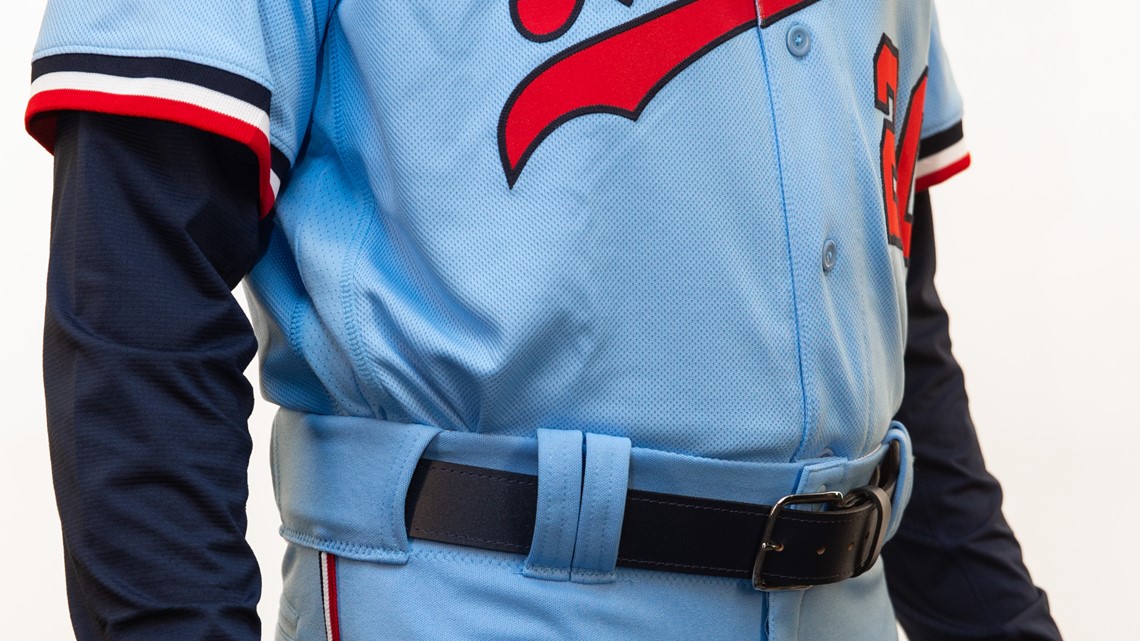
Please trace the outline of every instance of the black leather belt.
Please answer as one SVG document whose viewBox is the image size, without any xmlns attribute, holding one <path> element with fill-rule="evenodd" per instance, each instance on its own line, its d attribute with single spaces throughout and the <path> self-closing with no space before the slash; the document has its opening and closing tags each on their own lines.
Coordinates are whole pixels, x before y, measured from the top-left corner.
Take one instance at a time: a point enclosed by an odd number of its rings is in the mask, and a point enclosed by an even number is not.
<svg viewBox="0 0 1140 641">
<path fill-rule="evenodd" d="M 891 499 L 898 474 L 901 453 L 895 441 L 869 484 L 846 493 L 832 492 L 791 495 L 767 506 L 649 492 L 633 489 L 628 490 L 617 560 L 619 566 L 687 573 L 752 579 L 754 587 L 765 590 L 796 589 L 837 582 L 861 574 L 873 566 L 879 556 L 891 514 Z M 409 537 L 520 554 L 528 554 L 535 526 L 539 480 L 535 476 L 423 459 L 415 470 L 407 495 L 406 516 Z M 821 504 L 825 511 L 788 510 L 789 505 Z"/>
</svg>

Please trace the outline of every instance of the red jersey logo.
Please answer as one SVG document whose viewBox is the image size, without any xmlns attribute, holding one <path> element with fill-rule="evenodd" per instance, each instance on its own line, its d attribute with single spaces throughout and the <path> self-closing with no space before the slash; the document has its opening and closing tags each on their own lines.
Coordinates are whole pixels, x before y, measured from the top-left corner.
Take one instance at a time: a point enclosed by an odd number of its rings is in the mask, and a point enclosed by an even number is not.
<svg viewBox="0 0 1140 641">
<path fill-rule="evenodd" d="M 546 137 L 567 121 L 591 113 L 611 113 L 635 121 L 655 95 L 685 68 L 726 41 L 758 23 L 765 27 L 817 0 L 692 0 L 680 0 L 589 38 L 558 53 L 528 74 L 509 96 L 500 116 L 498 131 L 500 156 L 509 186 L 514 186 L 528 159 Z M 555 40 L 570 29 L 586 0 L 510 0 L 511 21 L 522 36 L 539 43 Z M 618 0 L 629 7 L 634 0 Z"/>
</svg>

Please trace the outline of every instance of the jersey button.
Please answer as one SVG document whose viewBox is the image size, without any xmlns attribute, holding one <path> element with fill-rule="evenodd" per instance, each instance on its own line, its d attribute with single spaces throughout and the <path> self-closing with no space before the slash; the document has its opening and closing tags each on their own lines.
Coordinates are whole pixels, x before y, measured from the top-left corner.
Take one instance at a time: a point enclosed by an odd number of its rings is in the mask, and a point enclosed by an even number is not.
<svg viewBox="0 0 1140 641">
<path fill-rule="evenodd" d="M 787 31 L 787 46 L 791 54 L 797 58 L 801 58 L 807 55 L 812 46 L 811 33 L 804 25 L 794 25 Z"/>
<path fill-rule="evenodd" d="M 822 258 L 822 267 L 824 272 L 830 272 L 835 266 L 837 259 L 837 248 L 836 244 L 833 240 L 829 239 L 824 243 Z"/>
</svg>

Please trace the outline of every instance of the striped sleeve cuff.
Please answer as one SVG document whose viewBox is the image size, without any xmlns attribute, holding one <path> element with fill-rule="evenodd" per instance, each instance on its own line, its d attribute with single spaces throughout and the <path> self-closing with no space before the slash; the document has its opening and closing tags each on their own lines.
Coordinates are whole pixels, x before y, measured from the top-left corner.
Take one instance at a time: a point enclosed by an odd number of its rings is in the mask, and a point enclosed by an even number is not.
<svg viewBox="0 0 1140 641">
<path fill-rule="evenodd" d="M 205 65 L 171 58 L 151 57 L 128 57 L 93 54 L 62 54 L 36 59 L 32 65 L 32 93 L 25 116 L 26 130 L 49 151 L 54 149 L 56 123 L 55 112 L 66 110 L 82 110 L 118 115 L 144 117 L 180 123 L 232 139 L 249 147 L 258 159 L 260 215 L 263 219 L 272 209 L 283 178 L 289 171 L 288 157 L 269 142 L 270 91 L 258 83 L 233 73 Z"/>
<path fill-rule="evenodd" d="M 962 123 L 960 121 L 949 128 L 925 138 L 921 141 L 916 170 L 916 191 L 922 191 L 947 180 L 969 167 L 971 159 L 964 137 Z"/>
</svg>

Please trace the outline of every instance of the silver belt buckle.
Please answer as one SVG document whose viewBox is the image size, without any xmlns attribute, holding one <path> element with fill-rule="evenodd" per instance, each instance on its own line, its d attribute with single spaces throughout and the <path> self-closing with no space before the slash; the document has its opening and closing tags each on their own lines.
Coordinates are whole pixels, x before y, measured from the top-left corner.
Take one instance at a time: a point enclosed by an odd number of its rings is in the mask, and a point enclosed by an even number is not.
<svg viewBox="0 0 1140 641">
<path fill-rule="evenodd" d="M 757 590 L 766 591 L 779 591 L 806 590 L 812 586 L 808 585 L 774 586 L 764 582 L 762 574 L 764 560 L 769 552 L 778 552 L 783 549 L 783 545 L 771 541 L 776 522 L 776 518 L 782 510 L 791 505 L 808 504 L 839 504 L 843 502 L 845 497 L 842 492 L 821 492 L 817 493 L 794 494 L 785 496 L 776 502 L 769 513 L 756 558 L 753 569 L 752 578 L 753 587 Z"/>
</svg>

